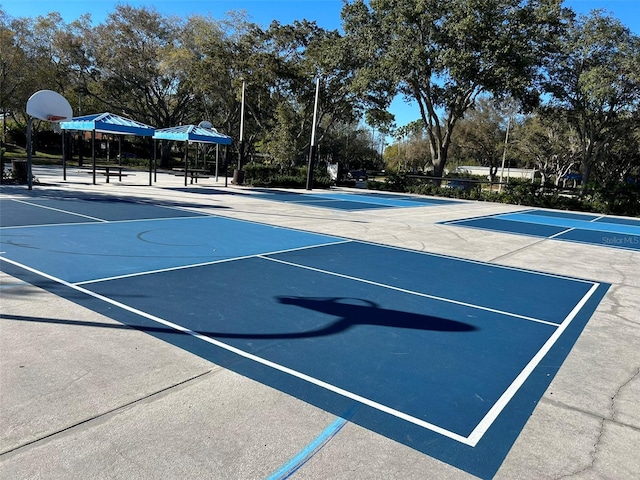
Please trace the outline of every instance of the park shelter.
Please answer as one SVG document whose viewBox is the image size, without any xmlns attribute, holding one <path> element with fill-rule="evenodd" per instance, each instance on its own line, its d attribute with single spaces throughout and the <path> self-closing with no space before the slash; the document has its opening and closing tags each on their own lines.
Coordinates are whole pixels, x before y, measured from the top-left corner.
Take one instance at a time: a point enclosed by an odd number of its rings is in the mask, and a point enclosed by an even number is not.
<svg viewBox="0 0 640 480">
<path fill-rule="evenodd" d="M 87 131 L 91 132 L 92 146 L 92 155 L 93 183 L 96 184 L 96 166 L 95 143 L 95 133 L 102 133 L 120 135 L 146 136 L 153 137 L 155 128 L 128 118 L 106 112 L 104 113 L 75 117 L 67 121 L 60 122 L 60 126 L 61 130 L 79 131 Z M 150 173 L 151 171 L 151 160 L 150 162 Z"/>
<path fill-rule="evenodd" d="M 184 125 L 161 129 L 157 129 L 153 136 L 154 140 L 184 141 L 185 142 L 214 144 L 229 145 L 233 142 L 231 137 L 220 133 L 213 128 L 208 128 L 196 125 Z M 188 169 L 187 148 L 185 148 L 184 163 L 185 187 L 187 183 Z"/>
</svg>

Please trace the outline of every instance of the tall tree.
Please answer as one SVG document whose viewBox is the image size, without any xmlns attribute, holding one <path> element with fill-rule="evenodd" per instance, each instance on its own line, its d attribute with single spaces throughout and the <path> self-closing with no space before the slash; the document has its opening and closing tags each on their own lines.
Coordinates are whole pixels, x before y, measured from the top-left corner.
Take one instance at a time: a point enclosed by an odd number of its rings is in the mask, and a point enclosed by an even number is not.
<svg viewBox="0 0 640 480">
<path fill-rule="evenodd" d="M 3 129 L 0 141 L 0 146 L 5 142 L 6 132 L 6 117 L 12 110 L 20 110 L 24 108 L 23 102 L 27 99 L 20 98 L 18 94 L 20 87 L 26 80 L 28 76 L 28 71 L 27 67 L 28 63 L 26 53 L 22 47 L 16 33 L 14 22 L 0 8 L 0 51 L 2 54 L 0 57 L 0 112 L 3 116 Z"/>
<path fill-rule="evenodd" d="M 505 148 L 505 117 L 492 98 L 484 97 L 477 100 L 476 104 L 460 122 L 458 131 L 454 138 L 462 150 L 468 153 L 478 164 L 495 169 L 499 164 Z"/>
<path fill-rule="evenodd" d="M 26 104 L 30 96 L 39 90 L 50 89 L 67 96 L 69 92 L 67 65 L 63 59 L 64 55 L 58 40 L 67 27 L 58 13 L 52 13 L 34 18 L 10 18 L 0 11 L 0 101 L 0 108 L 13 118 L 16 124 L 26 128 L 27 121 Z M 35 138 L 38 133 L 48 122 L 35 121 L 32 127 L 32 133 Z M 37 146 L 35 140 L 31 147 Z"/>
<path fill-rule="evenodd" d="M 136 119 L 160 127 L 174 126 L 187 120 L 193 106 L 193 91 L 186 85 L 188 66 L 192 58 L 180 45 L 179 33 L 183 27 L 183 20 L 176 18 L 166 18 L 153 9 L 132 7 L 127 5 L 118 5 L 102 24 L 93 29 L 90 46 L 94 56 L 97 81 L 88 92 L 114 113 L 130 115 Z"/>
<path fill-rule="evenodd" d="M 454 127 L 483 91 L 499 96 L 509 94 L 529 105 L 539 97 L 533 85 L 544 56 L 552 46 L 562 26 L 563 11 L 560 0 L 373 0 L 356 0 L 345 5 L 342 12 L 346 34 L 351 38 L 350 43 L 359 47 L 360 66 L 355 84 L 370 102 L 384 109 L 398 92 L 416 103 L 427 129 L 435 176 L 441 176 L 446 165 Z"/>
<path fill-rule="evenodd" d="M 231 12 L 222 20 L 201 16 L 193 16 L 189 18 L 181 34 L 181 45 L 192 53 L 192 61 L 188 63 L 189 70 L 187 79 L 197 101 L 195 114 L 200 116 L 202 120 L 208 120 L 217 128 L 230 135 L 236 134 L 239 120 L 241 80 L 242 75 L 238 74 L 239 64 L 243 61 L 235 46 L 243 35 L 249 35 L 251 26 L 242 15 Z"/>
<path fill-rule="evenodd" d="M 636 184 L 640 178 L 640 118 L 629 118 L 625 121 L 627 133 L 623 141 L 616 142 L 607 144 L 603 155 L 601 156 L 600 161 L 596 161 L 593 166 L 593 174 L 597 177 L 600 184 L 610 186 L 616 183 L 635 179 Z M 622 124 L 621 128 L 626 128 Z"/>
<path fill-rule="evenodd" d="M 572 171 L 579 162 L 579 141 L 575 130 L 569 125 L 564 117 L 556 115 L 552 112 L 541 110 L 529 117 L 523 122 L 515 126 L 512 136 L 515 149 L 523 159 L 535 165 L 541 174 L 543 184 L 553 178 L 557 186 L 560 182 L 562 177 Z"/>
<path fill-rule="evenodd" d="M 290 25 L 283 25 L 274 21 L 263 34 L 265 49 L 263 53 L 263 64 L 274 70 L 273 86 L 271 92 L 272 99 L 280 104 L 286 103 L 288 107 L 278 106 L 278 118 L 272 117 L 268 144 L 273 147 L 278 141 L 281 120 L 287 118 L 290 125 L 287 129 L 295 142 L 298 160 L 305 159 L 310 146 L 313 112 L 315 102 L 316 80 L 320 81 L 316 138 L 318 144 L 330 139 L 333 130 L 353 122 L 361 115 L 363 104 L 350 87 L 353 76 L 353 61 L 352 48 L 336 30 L 324 30 L 314 22 L 304 21 L 297 21 Z M 284 109 L 288 110 L 288 115 L 283 118 Z"/>
<path fill-rule="evenodd" d="M 629 137 L 629 121 L 640 106 L 640 38 L 634 35 L 617 20 L 601 11 L 593 11 L 590 16 L 580 16 L 575 19 L 563 40 L 561 52 L 549 59 L 547 88 L 552 96 L 550 104 L 567 115 L 567 120 L 576 130 L 580 143 L 581 171 L 584 189 L 589 181 L 594 163 L 600 162 L 612 143 L 625 142 Z"/>
</svg>

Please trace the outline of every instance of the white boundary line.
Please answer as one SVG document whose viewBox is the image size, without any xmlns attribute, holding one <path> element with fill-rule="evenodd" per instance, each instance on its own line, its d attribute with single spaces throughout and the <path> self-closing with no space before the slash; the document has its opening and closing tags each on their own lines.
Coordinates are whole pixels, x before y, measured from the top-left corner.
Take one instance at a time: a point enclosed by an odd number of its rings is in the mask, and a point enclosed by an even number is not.
<svg viewBox="0 0 640 480">
<path fill-rule="evenodd" d="M 266 366 L 282 372 L 368 406 L 444 436 L 474 448 L 499 415 L 530 375 L 536 367 L 557 341 L 584 305 L 598 288 L 601 283 L 594 283 L 590 289 L 559 326 L 551 324 L 558 327 L 532 359 L 516 378 L 474 429 L 470 435 L 466 437 L 364 397 L 285 366 L 276 363 L 201 334 L 169 321 L 127 305 L 22 264 L 7 258 L 2 259 L 7 262 L 77 291 L 178 331 L 192 336 L 200 340 Z M 289 264 L 278 260 L 273 260 L 280 263 Z M 397 290 L 412 293 L 402 289 Z M 373 284 L 377 283 L 364 281 Z M 465 305 L 461 302 L 454 302 Z"/>
<path fill-rule="evenodd" d="M 179 270 L 217 264 L 246 259 L 259 257 L 262 255 L 270 255 L 290 252 L 346 243 L 350 243 L 350 240 L 341 240 L 334 242 L 329 242 L 322 244 L 317 244 L 309 246 L 305 246 L 275 251 L 266 253 L 254 254 L 211 261 L 193 264 L 171 267 L 148 271 L 132 273 L 77 282 L 72 283 L 75 285 L 83 285 L 118 279 L 128 278 L 152 274 Z"/>
<path fill-rule="evenodd" d="M 571 228 L 566 229 L 550 236 L 545 238 L 549 239 L 554 239 L 571 231 L 575 230 L 575 227 L 571 227 Z"/>
<path fill-rule="evenodd" d="M 475 446 L 490 427 L 502 411 L 538 365 L 564 332 L 585 304 L 600 286 L 600 283 L 594 283 L 590 290 L 588 291 L 537 353 L 530 361 L 497 401 L 468 437 L 471 446 Z"/>
<path fill-rule="evenodd" d="M 8 259 L 4 258 L 5 261 L 48 279 L 56 282 L 82 293 L 120 308 L 178 331 L 192 336 L 198 339 L 248 359 L 295 377 L 361 403 L 452 439 L 464 444 L 470 445 L 468 438 L 399 411 L 364 397 L 292 369 L 244 351 L 235 347 L 198 333 L 182 326 L 132 307 L 58 278 Z"/>
<path fill-rule="evenodd" d="M 166 326 L 243 357 L 313 384 L 381 411 L 469 446 L 474 447 L 479 441 L 540 362 L 557 341 L 584 305 L 601 284 L 599 283 L 557 275 L 531 271 L 514 267 L 510 267 L 426 252 L 415 251 L 400 247 L 386 246 L 395 249 L 483 265 L 491 265 L 502 269 L 526 272 L 534 274 L 579 281 L 593 285 L 560 325 L 542 320 L 489 308 L 408 290 L 362 279 L 270 258 L 263 256 L 272 254 L 333 244 L 333 242 L 327 244 L 302 247 L 301 248 L 241 257 L 234 259 L 257 257 L 272 261 L 341 277 L 432 299 L 443 301 L 554 326 L 556 330 L 493 406 L 468 437 L 463 436 L 336 386 L 211 338 L 169 321 L 142 311 L 84 288 L 79 285 L 107 280 L 95 280 L 73 284 L 7 258 L 2 259 L 14 265 L 102 301 Z M 370 242 L 346 239 L 338 243 L 347 243 L 354 241 L 379 246 L 383 246 Z M 145 273 L 153 273 L 189 267 L 185 266 Z M 108 279 L 122 278 L 141 274 L 132 274 Z M 62 210 L 34 205 L 40 207 L 68 213 Z M 204 265 L 221 262 L 215 261 L 197 265 Z M 107 221 L 100 219 L 95 219 L 103 222 Z M 71 213 L 80 216 L 85 215 Z"/>
<path fill-rule="evenodd" d="M 501 269 L 502 270 L 508 270 L 565 280 L 569 280 L 581 283 L 593 284 L 592 281 L 582 279 L 568 276 L 546 272 L 532 270 L 519 267 L 493 263 L 485 261 L 469 259 L 438 253 L 414 250 L 404 247 L 376 243 L 357 239 L 352 240 L 355 242 L 386 248 L 441 258 L 473 264 Z M 464 227 L 473 229 L 488 230 L 478 227 Z M 547 237 L 531 237 L 543 240 Z"/>
<path fill-rule="evenodd" d="M 72 212 L 52 207 L 42 205 L 18 199 L 11 199 L 14 201 L 24 204 L 36 207 L 54 211 L 76 216 L 85 218 L 93 220 L 100 222 L 108 222 L 108 220 L 103 219 L 82 214 L 76 212 Z"/>
<path fill-rule="evenodd" d="M 537 271 L 511 266 L 464 258 L 443 254 L 410 249 L 405 247 L 381 244 L 364 240 L 316 232 L 311 232 L 293 227 L 277 226 L 251 220 L 233 218 L 217 214 L 205 214 L 194 212 L 190 209 L 141 201 L 141 204 L 173 209 L 198 214 L 194 216 L 151 218 L 107 221 L 106 219 L 101 222 L 116 223 L 138 222 L 162 220 L 182 220 L 206 218 L 217 218 L 234 222 L 247 223 L 254 225 L 259 225 L 271 228 L 300 232 L 343 240 L 344 243 L 357 242 L 364 244 L 371 245 L 439 258 L 444 258 L 462 262 L 486 266 L 491 266 L 497 268 L 539 275 L 591 284 L 593 282 L 583 279 L 550 273 Z M 495 216 L 493 214 L 481 217 L 474 217 L 441 223 L 444 225 L 479 218 L 487 218 Z M 31 228 L 43 225 L 31 225 L 27 226 L 4 227 L 0 230 L 12 228 Z M 527 209 L 522 211 L 510 212 L 513 213 L 525 213 L 535 209 Z M 465 228 L 475 228 L 486 231 L 486 229 L 475 227 L 469 227 L 465 226 Z M 84 225 L 81 223 L 71 223 L 67 225 Z M 60 209 L 61 212 L 75 214 L 74 212 L 68 212 Z M 65 225 L 67 224 L 52 224 L 47 226 Z M 543 239 L 547 237 L 534 237 Z"/>
<path fill-rule="evenodd" d="M 404 293 L 422 297 L 453 304 L 476 309 L 511 317 L 557 327 L 561 324 L 527 316 L 464 302 L 402 288 L 369 280 L 307 266 L 273 258 L 266 257 L 262 255 L 256 255 L 263 259 L 295 267 L 329 275 L 347 279 L 353 281 L 364 283 Z"/>
</svg>

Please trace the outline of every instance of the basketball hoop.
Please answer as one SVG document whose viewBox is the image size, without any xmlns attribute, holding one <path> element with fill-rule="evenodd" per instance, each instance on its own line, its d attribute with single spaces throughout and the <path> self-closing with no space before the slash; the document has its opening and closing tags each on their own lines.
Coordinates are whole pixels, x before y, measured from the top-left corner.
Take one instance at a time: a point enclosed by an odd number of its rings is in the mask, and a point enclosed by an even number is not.
<svg viewBox="0 0 640 480">
<path fill-rule="evenodd" d="M 58 115 L 48 115 L 47 118 L 48 121 L 55 122 L 59 122 L 67 119 L 67 117 Z"/>
<path fill-rule="evenodd" d="M 33 94 L 27 101 L 27 113 L 31 116 L 39 119 L 54 122 L 58 122 L 72 118 L 72 109 L 69 103 L 63 96 L 56 92 L 49 90 L 42 90 Z"/>
<path fill-rule="evenodd" d="M 51 123 L 51 127 L 54 133 L 58 134 L 61 133 L 61 129 L 60 122 L 67 119 L 67 117 L 59 115 L 47 115 L 47 120 Z"/>
<path fill-rule="evenodd" d="M 32 169 L 31 146 L 31 132 L 33 119 L 35 118 L 52 122 L 54 130 L 59 133 L 60 129 L 59 121 L 70 119 L 72 116 L 72 109 L 69 103 L 63 96 L 56 92 L 49 90 L 40 90 L 32 95 L 28 100 L 26 106 L 26 111 L 29 116 L 27 124 L 27 169 L 28 189 L 32 190 Z"/>
</svg>

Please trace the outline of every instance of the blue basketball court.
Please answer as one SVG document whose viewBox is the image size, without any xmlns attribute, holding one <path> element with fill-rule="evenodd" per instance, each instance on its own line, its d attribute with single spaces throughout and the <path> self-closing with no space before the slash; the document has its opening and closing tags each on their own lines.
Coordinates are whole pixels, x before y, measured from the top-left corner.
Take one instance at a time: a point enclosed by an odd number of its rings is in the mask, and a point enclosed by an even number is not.
<svg viewBox="0 0 640 480">
<path fill-rule="evenodd" d="M 418 207 L 448 205 L 459 201 L 430 197 L 419 197 L 409 195 L 365 192 L 361 193 L 324 193 L 304 194 L 291 192 L 260 190 L 260 196 L 268 200 L 283 202 L 290 202 L 308 206 L 344 210 L 366 210 L 392 208 Z"/>
<path fill-rule="evenodd" d="M 193 212 L 169 206 L 101 198 L 44 198 L 2 199 L 0 265 L 4 271 L 272 387 L 480 477 L 492 478 L 537 404 L 610 285 L 599 282 L 409 250 L 355 240 Z M 355 205 L 340 194 L 322 194 L 303 200 L 312 206 Z M 603 226 L 612 235 L 638 227 L 607 221 L 588 221 L 581 218 L 551 217 L 552 221 L 587 222 Z M 385 209 L 378 196 L 358 195 L 357 203 Z M 411 206 L 415 199 L 384 198 L 395 206 Z M 261 194 L 267 199 L 286 201 L 290 194 Z M 541 219 L 550 228 L 548 218 L 528 211 L 525 218 Z M 521 224 L 521 216 L 492 219 Z"/>
<path fill-rule="evenodd" d="M 321 192 L 303 193 L 289 191 L 252 188 L 251 197 L 267 200 L 321 208 L 349 211 L 356 211 L 382 209 L 449 205 L 456 203 L 465 203 L 462 201 L 431 197 L 422 197 L 409 195 L 385 193 L 373 193 L 364 191 L 360 193 Z M 173 190 L 179 190 L 187 192 L 196 192 L 206 195 L 225 194 L 229 193 L 221 190 L 206 188 L 195 188 L 185 189 L 172 187 Z M 242 195 L 242 193 L 235 192 L 234 195 Z"/>
<path fill-rule="evenodd" d="M 448 221 L 441 223 L 447 225 L 452 225 L 552 239 L 638 251 L 640 247 L 640 219 L 612 217 L 612 216 L 532 209 L 519 212 L 502 214 Z"/>
</svg>

